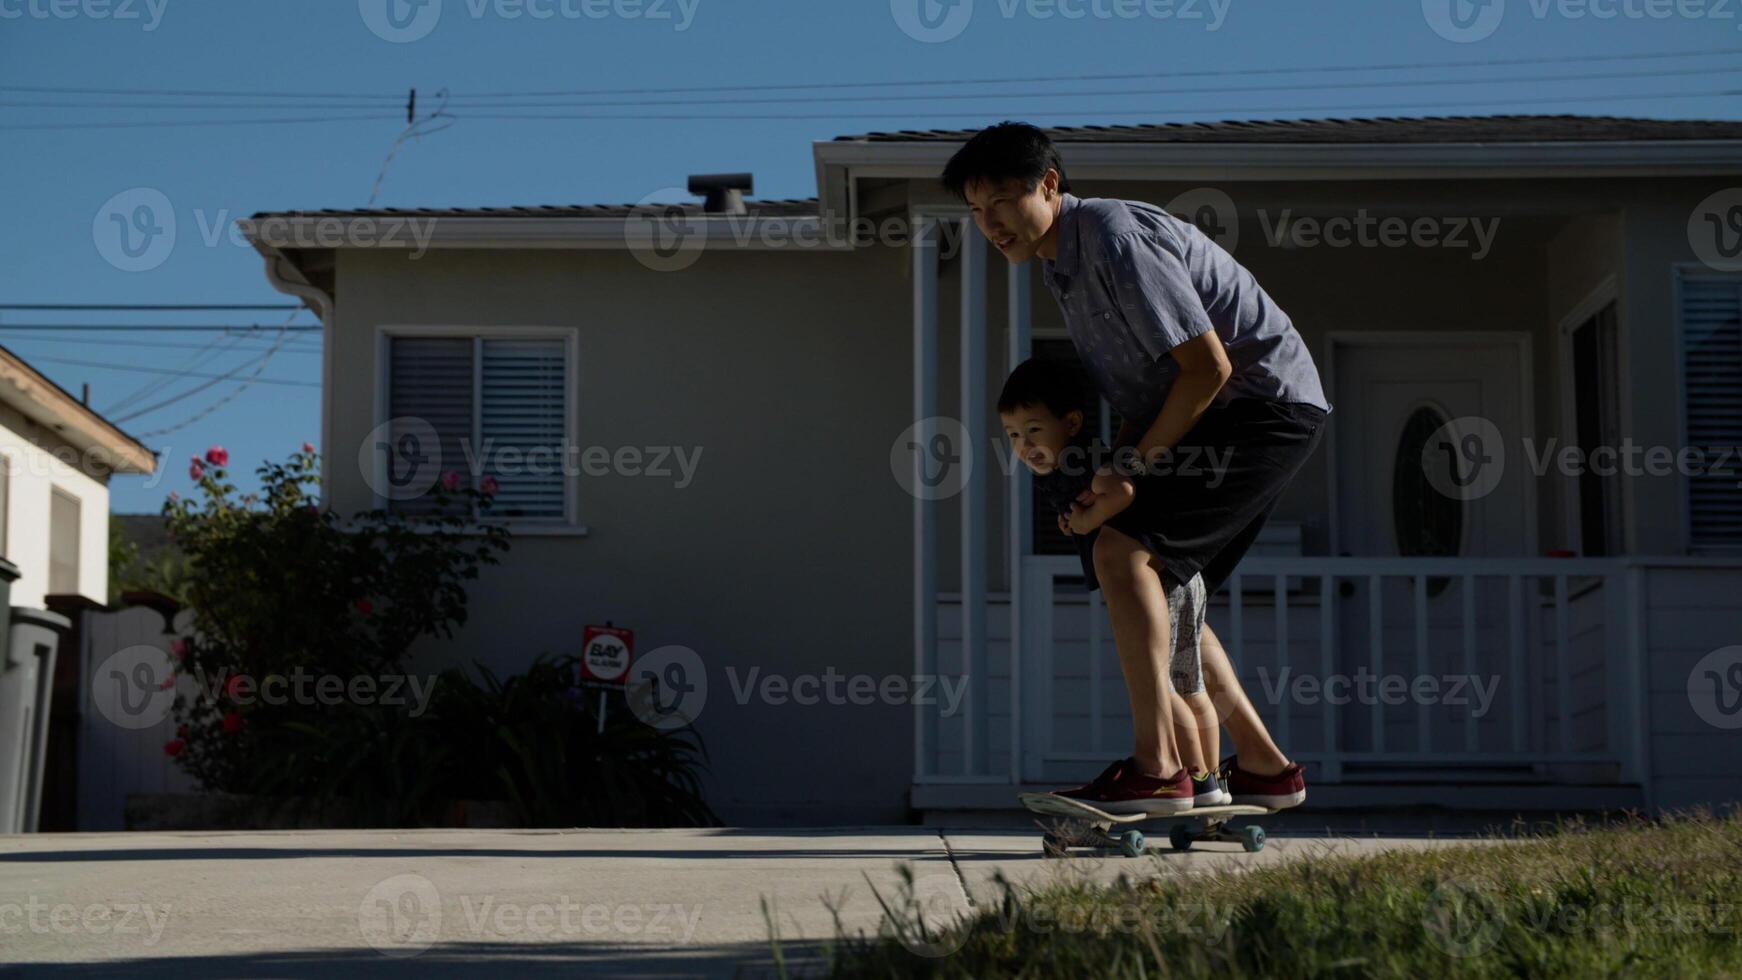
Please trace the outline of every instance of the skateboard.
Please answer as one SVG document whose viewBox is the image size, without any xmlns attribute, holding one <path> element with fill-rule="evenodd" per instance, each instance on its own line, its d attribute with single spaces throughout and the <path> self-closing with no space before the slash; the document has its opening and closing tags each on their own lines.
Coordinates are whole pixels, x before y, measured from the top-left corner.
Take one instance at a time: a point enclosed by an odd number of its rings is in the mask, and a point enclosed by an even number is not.
<svg viewBox="0 0 1742 980">
<path fill-rule="evenodd" d="M 1254 823 L 1231 831 L 1227 826 L 1230 819 L 1265 815 L 1278 811 L 1259 806 L 1233 805 L 1194 808 L 1178 814 L 1111 814 L 1086 803 L 1047 793 L 1024 793 L 1018 798 L 1032 812 L 1055 819 L 1049 823 L 1040 823 L 1044 831 L 1043 852 L 1047 857 L 1065 857 L 1071 847 L 1115 847 L 1130 858 L 1146 853 L 1145 835 L 1134 827 L 1115 834 L 1114 827 L 1153 821 L 1172 822 L 1168 841 L 1175 851 L 1185 851 L 1198 841 L 1239 842 L 1248 853 L 1263 849 L 1266 838 L 1264 829 Z"/>
</svg>

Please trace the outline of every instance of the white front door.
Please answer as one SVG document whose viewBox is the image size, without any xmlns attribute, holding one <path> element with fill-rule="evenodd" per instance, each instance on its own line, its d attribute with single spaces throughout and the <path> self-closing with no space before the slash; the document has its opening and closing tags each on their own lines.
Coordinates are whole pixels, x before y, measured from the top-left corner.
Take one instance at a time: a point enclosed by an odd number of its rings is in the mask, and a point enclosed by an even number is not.
<svg viewBox="0 0 1742 980">
<path fill-rule="evenodd" d="M 1530 460 L 1524 446 L 1531 418 L 1524 385 L 1530 348 L 1517 334 L 1472 334 L 1408 337 L 1391 334 L 1373 338 L 1347 334 L 1332 341 L 1336 554 L 1362 557 L 1431 556 L 1503 557 L 1535 554 Z M 1462 578 L 1426 579 L 1424 600 L 1418 604 L 1417 583 L 1406 579 L 1381 579 L 1377 598 L 1371 579 L 1345 580 L 1338 587 L 1339 670 L 1348 675 L 1447 676 L 1465 670 L 1463 623 L 1466 601 L 1482 614 L 1508 601 L 1497 580 L 1478 580 L 1475 594 L 1466 597 Z M 1343 712 L 1342 748 L 1352 752 L 1414 755 L 1456 748 L 1464 718 L 1457 706 L 1404 703 Z M 1499 650 L 1504 638 L 1485 625 L 1495 620 L 1484 614 L 1477 668 L 1493 677 L 1488 651 Z"/>
</svg>

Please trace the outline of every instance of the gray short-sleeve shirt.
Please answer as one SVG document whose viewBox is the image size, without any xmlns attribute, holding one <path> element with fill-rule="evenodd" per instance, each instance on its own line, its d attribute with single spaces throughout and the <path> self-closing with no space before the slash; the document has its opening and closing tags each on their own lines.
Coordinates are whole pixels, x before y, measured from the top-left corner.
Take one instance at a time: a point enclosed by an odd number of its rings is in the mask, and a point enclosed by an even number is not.
<svg viewBox="0 0 1742 980">
<path fill-rule="evenodd" d="M 1316 367 L 1294 325 L 1245 268 L 1197 227 L 1145 202 L 1078 197 L 1065 193 L 1058 218 L 1057 259 L 1043 261 L 1043 279 L 1061 307 L 1068 332 L 1088 373 L 1116 411 L 1135 424 L 1148 426 L 1158 414 L 1180 368 L 1168 353 L 1180 344 L 1215 329 L 1225 348 L 1234 373 L 1217 397 L 1218 404 L 1243 397 L 1309 404 L 1329 412 Z"/>
</svg>

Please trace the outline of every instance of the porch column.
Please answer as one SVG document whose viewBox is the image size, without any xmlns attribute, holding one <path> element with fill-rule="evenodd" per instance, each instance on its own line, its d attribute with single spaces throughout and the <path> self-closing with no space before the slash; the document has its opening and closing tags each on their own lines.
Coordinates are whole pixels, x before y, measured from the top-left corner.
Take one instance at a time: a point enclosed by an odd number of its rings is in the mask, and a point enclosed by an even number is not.
<svg viewBox="0 0 1742 980">
<path fill-rule="evenodd" d="M 915 215 L 912 248 L 913 272 L 913 415 L 918 427 L 913 435 L 919 446 L 931 446 L 933 420 L 937 407 L 937 228 L 935 219 Z M 914 671 L 916 678 L 934 674 L 938 629 L 935 518 L 933 505 L 923 490 L 928 480 L 926 454 L 921 451 L 912 453 L 914 589 Z M 926 753 L 936 748 L 936 725 L 925 706 L 914 705 L 914 779 L 931 775 Z"/>
<path fill-rule="evenodd" d="M 986 327 L 987 242 L 971 218 L 960 219 L 960 414 L 969 444 L 961 449 L 968 476 L 961 497 L 961 609 L 963 666 L 967 679 L 963 755 L 963 775 L 989 775 L 989 715 L 986 640 L 987 542 L 987 469 L 994 464 L 979 445 L 988 431 L 985 374 L 988 365 Z"/>
<path fill-rule="evenodd" d="M 1009 597 L 1009 678 L 1011 706 L 1009 740 L 1010 782 L 1015 785 L 1022 782 L 1021 732 L 1023 727 L 1021 682 L 1024 662 L 1023 641 L 1023 560 L 1029 550 L 1031 530 L 1028 523 L 1031 487 L 1025 466 L 1014 466 L 1007 488 L 1008 527 L 1006 556 Z M 1007 266 L 1008 310 L 1006 374 L 1031 355 L 1031 321 L 1030 262 Z"/>
</svg>

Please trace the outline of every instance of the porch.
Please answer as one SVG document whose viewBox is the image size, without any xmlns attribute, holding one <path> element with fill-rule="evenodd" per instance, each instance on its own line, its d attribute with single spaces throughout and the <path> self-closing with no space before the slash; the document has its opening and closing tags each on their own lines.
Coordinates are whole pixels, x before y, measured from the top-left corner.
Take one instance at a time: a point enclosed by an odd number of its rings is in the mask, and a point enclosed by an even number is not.
<svg viewBox="0 0 1742 980">
<path fill-rule="evenodd" d="M 1488 497 L 1456 502 L 1454 557 L 1398 557 L 1390 525 L 1393 452 L 1365 453 L 1374 434 L 1352 429 L 1341 447 L 1329 444 L 1286 513 L 1315 526 L 1309 544 L 1249 555 L 1208 614 L 1255 706 L 1280 745 L 1307 768 L 1310 809 L 1435 808 L 1497 812 L 1655 809 L 1707 791 L 1704 773 L 1678 757 L 1653 765 L 1682 746 L 1706 746 L 1714 733 L 1688 721 L 1687 665 L 1729 633 L 1725 596 L 1742 581 L 1737 562 L 1637 555 L 1543 559 L 1535 481 L 1515 478 Z M 1032 329 L 1036 268 L 989 263 L 987 246 L 968 216 L 937 206 L 915 217 L 912 257 L 915 445 L 913 464 L 914 672 L 964 682 L 961 703 L 915 705 L 912 807 L 934 822 L 955 811 L 1015 810 L 1017 791 L 1078 783 L 1130 749 L 1131 731 L 1125 691 L 1101 596 L 1082 591 L 1077 558 L 1039 548 L 1026 471 L 1008 459 L 991 409 L 999 378 L 1043 344 Z M 1465 345 L 1497 360 L 1458 369 L 1490 379 L 1479 400 L 1509 440 L 1536 435 L 1531 338 L 1573 313 L 1543 302 L 1543 323 L 1520 322 L 1516 332 L 1364 335 L 1367 349 L 1395 341 L 1412 352 L 1399 375 L 1445 362 L 1435 349 Z M 1326 365 L 1344 337 L 1297 318 Z M 1398 429 L 1415 408 L 1376 403 L 1350 418 L 1384 416 Z M 1546 229 L 1521 247 L 1541 257 L 1565 229 Z M 1450 379 L 1445 418 L 1462 415 Z M 1348 354 L 1346 379 L 1371 366 Z M 1612 281 L 1578 305 L 1605 302 Z M 1111 427 L 1104 407 L 1095 420 L 1105 435 Z M 989 323 L 993 306 L 1001 306 L 1005 323 Z M 1598 283 L 1608 264 L 1593 263 Z"/>
</svg>

